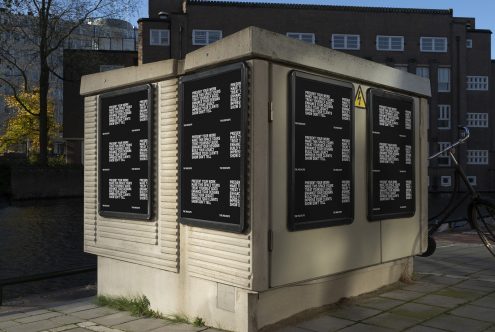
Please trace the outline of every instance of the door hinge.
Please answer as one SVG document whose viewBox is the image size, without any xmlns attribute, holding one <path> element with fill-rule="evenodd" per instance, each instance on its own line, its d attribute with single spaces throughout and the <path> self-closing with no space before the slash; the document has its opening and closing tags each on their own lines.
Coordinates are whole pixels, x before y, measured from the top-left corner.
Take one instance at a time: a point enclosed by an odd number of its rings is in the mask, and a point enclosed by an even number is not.
<svg viewBox="0 0 495 332">
<path fill-rule="evenodd" d="M 273 232 L 274 231 L 270 230 L 268 232 L 268 251 L 271 252 L 272 252 L 273 248 Z"/>
<path fill-rule="evenodd" d="M 268 122 L 272 122 L 273 120 L 273 102 L 270 101 L 268 105 Z"/>
</svg>

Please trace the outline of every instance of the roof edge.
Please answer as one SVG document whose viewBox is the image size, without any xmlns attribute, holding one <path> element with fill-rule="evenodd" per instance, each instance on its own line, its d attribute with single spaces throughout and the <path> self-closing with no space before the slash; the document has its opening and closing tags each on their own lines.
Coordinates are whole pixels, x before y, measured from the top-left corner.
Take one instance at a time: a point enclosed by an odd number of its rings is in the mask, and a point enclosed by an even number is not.
<svg viewBox="0 0 495 332">
<path fill-rule="evenodd" d="M 453 9 L 429 9 L 407 8 L 381 7 L 342 6 L 330 5 L 304 4 L 272 3 L 238 2 L 229 1 L 211 0 L 187 0 L 187 5 L 217 6 L 236 7 L 248 7 L 271 8 L 302 9 L 326 10 L 343 11 L 371 12 L 394 13 L 409 13 L 426 14 L 449 15 L 453 15 Z"/>
<path fill-rule="evenodd" d="M 472 30 L 468 30 L 468 32 L 477 33 L 487 33 L 492 34 L 492 31 L 488 29 L 470 29 Z"/>
</svg>

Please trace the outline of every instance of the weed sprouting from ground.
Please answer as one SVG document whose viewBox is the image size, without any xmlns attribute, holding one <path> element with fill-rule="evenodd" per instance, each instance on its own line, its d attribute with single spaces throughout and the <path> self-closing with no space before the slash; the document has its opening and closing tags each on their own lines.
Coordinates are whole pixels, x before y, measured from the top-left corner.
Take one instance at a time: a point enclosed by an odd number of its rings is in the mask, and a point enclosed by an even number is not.
<svg viewBox="0 0 495 332">
<path fill-rule="evenodd" d="M 150 302 L 145 295 L 130 298 L 122 297 L 116 297 L 102 296 L 97 296 L 96 303 L 101 306 L 105 306 L 116 309 L 120 311 L 128 311 L 134 316 L 147 317 L 163 319 L 174 324 L 191 324 L 198 328 L 206 325 L 202 318 L 196 317 L 192 322 L 185 314 L 175 314 L 165 315 L 150 308 Z"/>
</svg>

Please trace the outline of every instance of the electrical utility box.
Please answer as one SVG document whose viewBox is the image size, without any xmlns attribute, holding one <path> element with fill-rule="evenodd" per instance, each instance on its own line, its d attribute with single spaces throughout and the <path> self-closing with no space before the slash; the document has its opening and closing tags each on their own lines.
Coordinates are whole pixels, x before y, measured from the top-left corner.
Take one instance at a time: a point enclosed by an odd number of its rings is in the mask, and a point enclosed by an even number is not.
<svg viewBox="0 0 495 332">
<path fill-rule="evenodd" d="M 110 296 L 146 296 L 154 309 L 166 314 L 179 313 L 202 318 L 208 325 L 234 331 L 255 331 L 304 310 L 335 302 L 342 297 L 355 296 L 395 282 L 412 271 L 412 257 L 427 249 L 427 124 L 430 83 L 426 79 L 376 63 L 251 27 L 186 55 L 185 60 L 169 60 L 85 76 L 80 91 L 85 97 L 85 218 L 85 251 L 98 255 L 98 294 Z"/>
</svg>

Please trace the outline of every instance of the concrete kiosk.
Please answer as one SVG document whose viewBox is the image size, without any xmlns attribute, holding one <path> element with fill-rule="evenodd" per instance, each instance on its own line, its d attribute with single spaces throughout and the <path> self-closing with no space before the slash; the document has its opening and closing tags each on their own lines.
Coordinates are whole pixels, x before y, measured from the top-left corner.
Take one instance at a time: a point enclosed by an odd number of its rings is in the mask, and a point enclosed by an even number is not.
<svg viewBox="0 0 495 332">
<path fill-rule="evenodd" d="M 84 203 L 85 251 L 98 255 L 98 294 L 127 297 L 145 295 L 153 308 L 165 314 L 179 313 L 202 318 L 209 326 L 238 331 L 255 331 L 304 310 L 335 302 L 343 297 L 355 296 L 395 282 L 412 271 L 412 256 L 425 251 L 427 244 L 427 116 L 430 85 L 427 79 L 322 47 L 308 44 L 257 28 L 248 28 L 186 55 L 183 61 L 169 60 L 85 76 L 81 84 L 81 92 L 85 97 L 85 198 Z"/>
</svg>

